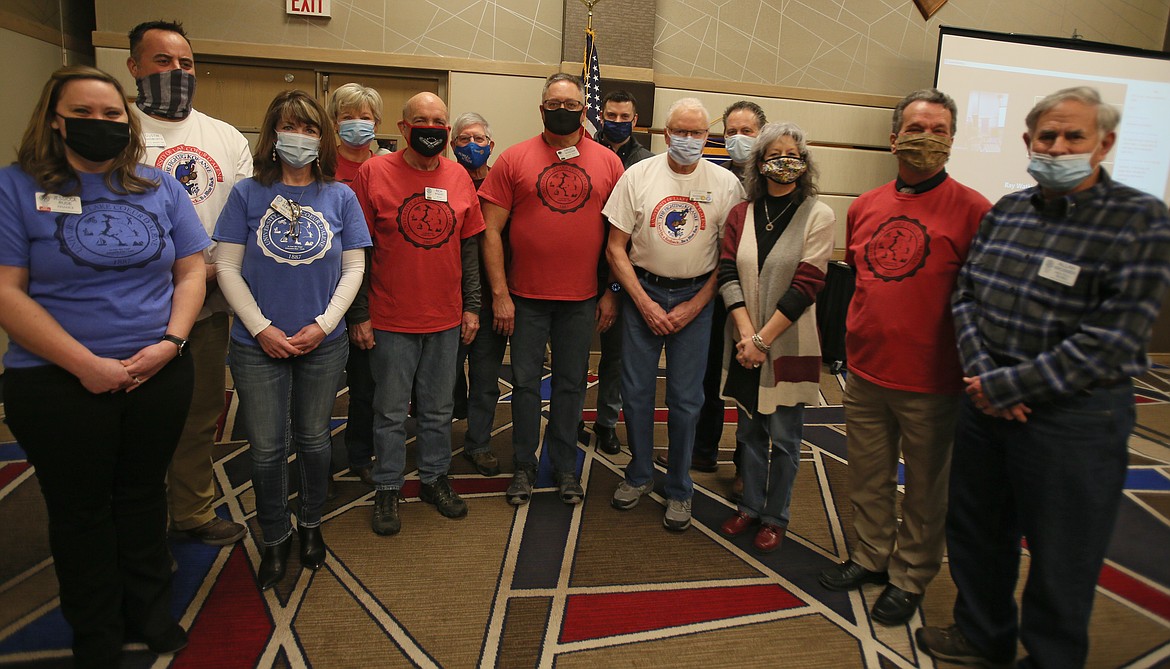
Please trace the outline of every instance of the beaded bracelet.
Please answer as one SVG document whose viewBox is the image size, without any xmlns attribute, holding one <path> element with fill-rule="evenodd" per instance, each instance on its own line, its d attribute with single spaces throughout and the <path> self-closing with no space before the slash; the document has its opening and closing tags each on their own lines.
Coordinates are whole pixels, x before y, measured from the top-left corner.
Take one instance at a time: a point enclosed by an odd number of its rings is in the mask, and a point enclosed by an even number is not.
<svg viewBox="0 0 1170 669">
<path fill-rule="evenodd" d="M 759 333 L 757 333 L 752 336 L 751 340 L 754 346 L 760 351 L 766 353 L 770 351 L 771 347 L 770 345 L 764 343 Z"/>
</svg>

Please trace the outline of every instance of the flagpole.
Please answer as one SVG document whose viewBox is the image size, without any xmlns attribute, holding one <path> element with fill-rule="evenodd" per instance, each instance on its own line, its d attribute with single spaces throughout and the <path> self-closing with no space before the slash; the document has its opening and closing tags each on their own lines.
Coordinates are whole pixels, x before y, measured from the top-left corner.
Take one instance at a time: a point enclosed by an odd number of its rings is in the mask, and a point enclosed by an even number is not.
<svg viewBox="0 0 1170 669">
<path fill-rule="evenodd" d="M 586 30 L 592 30 L 593 7 L 602 0 L 580 0 L 586 7 L 588 11 L 587 18 L 587 23 Z"/>
</svg>

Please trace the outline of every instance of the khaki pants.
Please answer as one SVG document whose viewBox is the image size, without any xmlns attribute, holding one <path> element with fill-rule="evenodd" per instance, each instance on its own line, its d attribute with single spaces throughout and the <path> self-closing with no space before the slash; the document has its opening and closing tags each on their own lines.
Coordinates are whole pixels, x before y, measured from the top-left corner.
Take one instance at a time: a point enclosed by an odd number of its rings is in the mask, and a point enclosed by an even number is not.
<svg viewBox="0 0 1170 669">
<path fill-rule="evenodd" d="M 195 323 L 189 336 L 186 355 L 192 355 L 195 366 L 195 385 L 189 413 L 168 471 L 167 489 L 169 510 L 173 528 L 182 531 L 196 528 L 215 518 L 212 506 L 216 496 L 212 457 L 217 422 L 224 409 L 225 387 L 225 362 L 229 332 L 229 316 L 224 313 L 216 313 Z"/>
<path fill-rule="evenodd" d="M 945 542 L 949 470 L 959 396 L 930 394 L 888 389 L 850 374 L 847 381 L 844 399 L 851 494 L 857 540 L 850 558 L 870 571 L 888 571 L 892 585 L 920 595 L 940 568 Z M 903 460 L 905 484 L 900 525 L 896 513 L 897 473 L 900 453 Z"/>
</svg>

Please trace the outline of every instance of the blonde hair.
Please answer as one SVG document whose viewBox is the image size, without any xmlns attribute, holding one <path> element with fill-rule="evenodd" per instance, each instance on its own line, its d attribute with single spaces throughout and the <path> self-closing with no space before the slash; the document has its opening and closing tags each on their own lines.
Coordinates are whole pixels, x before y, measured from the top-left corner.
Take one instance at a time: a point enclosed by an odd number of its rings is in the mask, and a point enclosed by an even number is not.
<svg viewBox="0 0 1170 669">
<path fill-rule="evenodd" d="M 111 191 L 121 194 L 142 193 L 159 187 L 158 181 L 137 175 L 137 166 L 144 154 L 139 121 L 129 108 L 123 88 L 113 76 L 94 67 L 78 65 L 60 68 L 51 75 L 32 114 L 18 151 L 18 165 L 49 193 L 76 194 L 80 189 L 80 182 L 74 169 L 68 162 L 64 140 L 61 135 L 52 125 L 61 92 L 68 83 L 80 80 L 97 80 L 113 86 L 122 101 L 128 120 L 130 140 L 125 148 L 110 161 L 105 172 L 105 183 Z"/>
<path fill-rule="evenodd" d="M 356 83 L 348 83 L 334 90 L 329 99 L 328 106 L 329 117 L 336 122 L 342 112 L 347 111 L 358 112 L 364 107 L 369 109 L 373 114 L 375 123 L 380 123 L 382 119 L 383 103 L 380 95 L 375 89 Z"/>
</svg>

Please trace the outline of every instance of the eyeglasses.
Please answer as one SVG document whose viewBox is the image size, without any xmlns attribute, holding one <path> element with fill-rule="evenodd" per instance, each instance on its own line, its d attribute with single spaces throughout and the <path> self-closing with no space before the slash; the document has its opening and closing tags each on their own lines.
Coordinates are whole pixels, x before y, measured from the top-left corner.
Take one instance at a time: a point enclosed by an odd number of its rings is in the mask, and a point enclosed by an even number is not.
<svg viewBox="0 0 1170 669">
<path fill-rule="evenodd" d="M 542 102 L 543 108 L 548 111 L 555 111 L 563 108 L 571 112 L 580 112 L 584 107 L 583 102 L 576 100 L 568 100 L 564 101 L 556 100 L 546 100 Z"/>
<path fill-rule="evenodd" d="M 460 134 L 455 139 L 455 146 L 464 146 L 469 143 L 473 142 L 479 145 L 486 145 L 490 143 L 490 138 L 482 134 L 468 135 L 470 134 Z"/>
<path fill-rule="evenodd" d="M 689 130 L 666 128 L 667 131 L 671 136 L 700 139 L 707 135 L 708 131 L 706 129 L 698 130 Z"/>
</svg>

